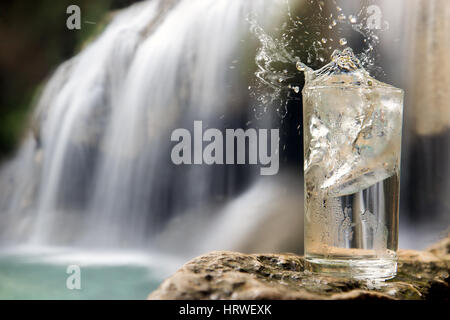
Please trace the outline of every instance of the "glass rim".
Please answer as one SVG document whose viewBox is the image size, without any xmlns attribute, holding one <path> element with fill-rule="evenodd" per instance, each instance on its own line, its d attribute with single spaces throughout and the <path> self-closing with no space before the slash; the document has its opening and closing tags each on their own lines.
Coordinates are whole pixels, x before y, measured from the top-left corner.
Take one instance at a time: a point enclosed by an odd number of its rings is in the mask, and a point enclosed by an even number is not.
<svg viewBox="0 0 450 320">
<path fill-rule="evenodd" d="M 390 85 L 382 86 L 370 86 L 364 85 L 366 86 L 346 85 L 339 85 L 335 84 L 337 85 L 305 85 L 302 90 L 315 89 L 321 89 L 332 88 L 337 89 L 335 88 L 348 89 L 354 89 L 371 90 L 378 89 L 382 90 L 395 91 L 400 92 L 404 94 L 405 90 L 400 88 L 395 87 Z"/>
</svg>

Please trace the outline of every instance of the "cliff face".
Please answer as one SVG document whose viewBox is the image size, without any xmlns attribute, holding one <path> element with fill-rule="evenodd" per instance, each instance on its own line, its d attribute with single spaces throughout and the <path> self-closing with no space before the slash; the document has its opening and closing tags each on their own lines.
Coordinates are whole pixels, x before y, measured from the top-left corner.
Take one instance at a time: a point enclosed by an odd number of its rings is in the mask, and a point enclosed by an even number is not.
<svg viewBox="0 0 450 320">
<path fill-rule="evenodd" d="M 315 275 L 304 270 L 304 258 L 293 254 L 245 254 L 224 251 L 212 252 L 194 259 L 187 263 L 171 277 L 164 281 L 158 289 L 149 295 L 148 299 L 302 299 L 417 299 L 448 300 L 450 293 L 449 287 L 450 249 L 450 237 L 445 239 L 426 251 L 400 250 L 398 274 L 396 278 L 385 282 L 361 281 Z"/>
</svg>

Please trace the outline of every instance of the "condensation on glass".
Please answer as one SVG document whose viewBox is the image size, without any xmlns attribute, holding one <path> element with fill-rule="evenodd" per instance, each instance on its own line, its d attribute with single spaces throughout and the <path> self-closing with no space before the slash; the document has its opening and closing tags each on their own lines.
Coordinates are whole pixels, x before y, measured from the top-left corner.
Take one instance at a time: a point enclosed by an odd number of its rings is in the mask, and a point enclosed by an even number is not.
<svg viewBox="0 0 450 320">
<path fill-rule="evenodd" d="M 325 67 L 306 75 L 306 84 L 303 90 L 304 147 L 305 163 L 305 255 L 308 267 L 309 271 L 361 279 L 388 279 L 395 276 L 397 268 L 398 223 L 400 180 L 401 133 L 402 127 L 403 90 L 394 87 L 375 80 L 361 67 L 351 50 L 336 52 L 331 63 Z"/>
</svg>

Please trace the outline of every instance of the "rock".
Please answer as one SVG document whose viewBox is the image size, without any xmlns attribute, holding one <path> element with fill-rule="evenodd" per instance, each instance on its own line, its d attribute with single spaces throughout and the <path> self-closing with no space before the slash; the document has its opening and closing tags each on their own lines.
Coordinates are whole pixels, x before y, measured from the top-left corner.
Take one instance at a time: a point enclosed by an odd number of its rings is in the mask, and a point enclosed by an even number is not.
<svg viewBox="0 0 450 320">
<path fill-rule="evenodd" d="M 164 281 L 157 290 L 149 295 L 148 299 L 235 299 L 239 300 L 268 299 L 331 299 L 335 300 L 350 299 L 415 299 L 448 300 L 449 294 L 449 269 L 450 265 L 449 254 L 449 237 L 426 251 L 400 250 L 398 274 L 395 279 L 380 282 L 364 281 L 316 275 L 304 270 L 304 257 L 292 254 L 247 254 L 225 251 L 217 251 L 195 258 L 186 264 L 171 277 Z"/>
<path fill-rule="evenodd" d="M 443 239 L 429 248 L 428 247 L 428 251 L 439 257 L 440 257 L 446 260 L 450 260 L 450 236 L 447 236 L 449 237 Z"/>
</svg>

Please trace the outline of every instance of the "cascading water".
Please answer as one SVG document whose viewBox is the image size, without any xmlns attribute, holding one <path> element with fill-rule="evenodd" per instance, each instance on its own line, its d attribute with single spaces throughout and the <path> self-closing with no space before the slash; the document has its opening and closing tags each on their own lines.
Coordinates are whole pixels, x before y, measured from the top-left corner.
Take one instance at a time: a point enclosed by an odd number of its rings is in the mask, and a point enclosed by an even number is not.
<svg viewBox="0 0 450 320">
<path fill-rule="evenodd" d="M 303 242 L 301 169 L 271 178 L 258 178 L 259 170 L 236 166 L 174 166 L 170 158 L 170 133 L 177 128 L 192 128 L 193 120 L 202 120 L 206 128 L 247 128 L 248 124 L 265 126 L 267 111 L 276 110 L 287 127 L 300 120 L 299 95 L 302 83 L 297 77 L 310 66 L 315 68 L 325 64 L 334 48 L 358 47 L 358 40 L 369 40 L 355 50 L 366 67 L 374 66 L 372 43 L 378 44 L 378 34 L 359 28 L 367 23 L 367 2 L 356 1 L 270 0 L 151 0 L 134 5 L 116 14 L 100 36 L 75 57 L 60 66 L 49 80 L 39 98 L 30 130 L 15 158 L 1 167 L 0 175 L 0 298 L 115 298 L 145 298 L 163 279 L 189 257 L 211 250 L 228 249 L 249 252 L 301 252 Z M 414 170 L 408 173 L 425 188 L 410 187 L 418 194 L 401 198 L 404 204 L 424 193 L 433 195 L 431 202 L 440 204 L 436 212 L 448 212 L 448 180 L 441 177 L 448 172 L 448 150 L 440 146 L 448 144 L 448 125 L 445 106 L 448 79 L 444 65 L 448 46 L 441 45 L 438 57 L 434 48 L 437 41 L 443 44 L 449 7 L 446 0 L 379 1 L 390 22 L 389 40 L 380 42 L 383 55 L 391 62 L 386 69 L 401 82 L 405 83 L 401 60 L 412 52 L 420 53 L 409 67 L 417 84 L 409 88 L 415 95 L 417 113 L 406 110 L 421 129 L 445 131 L 440 135 L 427 137 L 417 157 L 403 152 L 406 170 L 411 158 L 425 159 L 424 184 Z M 70 264 L 80 265 L 91 277 L 80 293 L 65 289 L 66 267 Z M 400 17 L 418 25 L 410 30 L 413 38 L 421 34 L 418 40 L 421 50 L 400 50 L 404 32 Z M 280 148 L 301 151 L 300 142 L 288 143 L 282 135 Z M 275 25 L 276 37 L 267 36 L 262 21 L 269 21 Z M 287 97 L 296 97 L 294 112 L 287 113 Z M 431 94 L 436 113 L 422 107 Z M 414 229 L 411 237 L 421 249 L 425 244 Z M 431 22 L 423 20 L 422 7 L 433 12 Z M 288 4 L 300 6 L 302 19 L 292 13 Z M 294 124 L 292 132 L 296 138 L 303 128 Z M 365 38 L 348 36 L 348 30 L 354 30 Z M 248 39 L 256 36 L 260 41 L 259 49 Z M 252 80 L 255 61 L 257 82 Z M 423 71 L 427 73 L 425 86 L 423 82 Z M 284 22 L 277 18 L 286 13 Z M 414 12 L 404 13 L 405 6 Z"/>
<path fill-rule="evenodd" d="M 38 102 L 32 128 L 15 158 L 0 170 L 0 238 L 2 245 L 22 243 L 68 245 L 125 247 L 148 246 L 150 237 L 161 231 L 168 221 L 169 226 L 186 212 L 197 217 L 194 221 L 200 226 L 209 212 L 218 210 L 227 196 L 235 196 L 240 186 L 256 181 L 257 172 L 223 166 L 219 168 L 191 166 L 177 169 L 170 161 L 170 132 L 177 127 L 191 128 L 193 120 L 201 119 L 210 127 L 242 126 L 255 116 L 246 99 L 248 83 L 241 71 L 248 67 L 243 61 L 248 48 L 249 26 L 263 43 L 256 57 L 260 79 L 272 85 L 272 92 L 256 92 L 256 99 L 266 108 L 268 104 L 277 105 L 284 114 L 280 89 L 299 93 L 300 87 L 289 87 L 290 76 L 299 74 L 294 65 L 298 54 L 309 64 L 323 64 L 335 47 L 347 46 L 347 39 L 335 28 L 344 24 L 361 34 L 359 24 L 367 22 L 359 1 L 344 1 L 352 9 L 336 7 L 325 16 L 321 2 L 310 2 L 316 15 L 323 18 L 324 28 L 316 23 L 303 23 L 288 10 L 290 24 L 278 24 L 283 35 L 273 43 L 271 38 L 262 39 L 259 27 L 253 24 L 250 13 L 258 14 L 258 21 L 269 20 L 277 24 L 275 17 L 286 11 L 286 0 L 260 1 L 193 0 L 175 1 L 151 0 L 133 6 L 116 14 L 99 38 L 79 54 L 59 67 L 46 85 Z M 163 239 L 174 241 L 181 228 L 175 226 Z M 370 43 L 378 43 L 377 37 L 372 37 L 362 53 L 372 53 Z M 442 17 L 449 10 L 444 1 L 439 1 L 441 9 Z M 403 29 L 391 25 L 390 35 L 402 33 Z M 370 55 L 360 56 L 362 62 L 373 63 Z M 418 21 L 419 15 L 409 14 L 404 19 Z M 258 198 L 251 191 L 240 200 Z M 429 46 L 424 46 L 428 58 L 434 53 Z M 286 43 L 294 45 L 297 51 L 292 53 Z M 182 236 L 174 248 L 187 241 Z M 433 2 L 422 1 L 423 6 L 429 8 Z M 233 209 L 224 206 L 224 213 Z M 355 15 L 343 15 L 345 10 Z M 215 236 L 207 235 L 212 243 Z M 443 194 L 448 187 L 439 188 Z M 338 32 L 334 36 L 325 32 Z M 265 191 L 269 196 L 277 193 Z M 187 229 L 195 233 L 196 228 Z M 221 215 L 220 221 L 227 220 Z"/>
<path fill-rule="evenodd" d="M 157 232 L 168 218 L 187 210 L 194 210 L 216 195 L 226 196 L 234 188 L 240 173 L 225 166 L 211 173 L 211 169 L 192 166 L 183 171 L 175 169 L 170 159 L 170 132 L 176 128 L 192 126 L 192 120 L 202 119 L 213 124 L 224 114 L 233 114 L 236 120 L 247 101 L 230 101 L 228 91 L 234 89 L 246 92 L 247 86 L 231 66 L 248 34 L 248 25 L 245 18 L 249 13 L 268 14 L 276 1 L 269 5 L 266 1 L 210 1 L 198 0 L 170 1 L 154 0 L 135 5 L 117 14 L 99 38 L 79 54 L 59 67 L 46 86 L 38 103 L 33 126 L 15 160 L 5 166 L 1 173 L 1 185 L 9 187 L 0 197 L 2 208 L 0 233 L 3 243 L 20 243 L 128 247 L 138 247 L 148 244 L 148 239 Z M 255 179 L 249 175 L 248 182 Z"/>
</svg>

